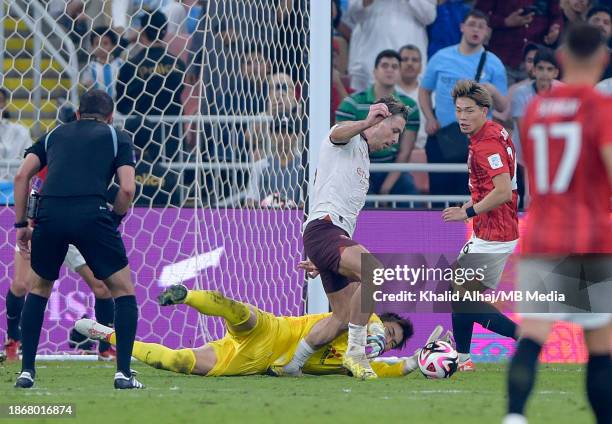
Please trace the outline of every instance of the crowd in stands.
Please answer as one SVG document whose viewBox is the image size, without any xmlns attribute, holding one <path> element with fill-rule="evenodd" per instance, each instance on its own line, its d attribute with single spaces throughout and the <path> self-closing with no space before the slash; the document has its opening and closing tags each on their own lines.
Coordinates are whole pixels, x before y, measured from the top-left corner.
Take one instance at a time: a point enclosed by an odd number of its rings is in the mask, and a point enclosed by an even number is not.
<svg viewBox="0 0 612 424">
<path fill-rule="evenodd" d="M 381 94 L 394 94 L 410 108 L 416 103 L 419 113 L 407 127 L 396 154 L 386 155 L 382 160 L 376 155 L 371 155 L 372 162 L 394 162 L 466 163 L 468 139 L 459 130 L 450 93 L 459 79 L 474 79 L 483 84 L 494 98 L 490 118 L 502 123 L 512 135 L 517 151 L 519 167 L 517 174 L 519 193 L 524 197 L 522 157 L 519 133 L 520 122 L 529 101 L 539 93 L 546 92 L 559 83 L 561 73 L 554 51 L 560 44 L 564 32 L 573 22 L 586 21 L 598 27 L 609 41 L 612 30 L 610 1 L 582 0 L 480 0 L 472 1 L 449 0 L 335 0 L 332 13 L 333 39 L 332 114 L 336 121 L 359 118 L 352 110 L 364 111 Z M 414 180 L 404 174 L 396 179 L 393 173 L 385 174 L 371 173 L 370 193 L 377 194 L 397 193 L 468 194 L 467 175 L 455 173 L 414 173 Z M 612 91 L 612 65 L 601 78 L 600 90 Z M 386 69 L 380 69 L 380 55 L 387 57 Z"/>
<path fill-rule="evenodd" d="M 114 98 L 126 130 L 131 132 L 140 158 L 138 172 L 162 176 L 164 196 L 160 196 L 160 186 L 142 190 L 152 203 L 166 203 L 180 172 L 159 167 L 161 162 L 194 160 L 193 151 L 199 139 L 203 160 L 253 163 L 251 171 L 237 171 L 242 182 L 222 190 L 241 190 L 248 205 L 304 205 L 304 183 L 306 157 L 303 153 L 307 129 L 308 65 L 308 0 L 108 0 L 97 2 L 78 0 L 46 0 L 46 7 L 77 46 L 81 87 L 103 89 Z M 512 133 L 521 164 L 521 151 L 518 130 L 527 102 L 534 96 L 559 84 L 560 71 L 554 53 L 567 26 L 579 20 L 598 26 L 609 40 L 612 30 L 610 0 L 474 0 L 332 0 L 332 76 L 330 122 L 364 118 L 369 105 L 382 96 L 395 95 L 411 112 L 399 145 L 372 155 L 372 162 L 466 163 L 467 139 L 458 131 L 450 92 L 458 79 L 478 79 L 490 91 L 495 102 L 490 115 Z M 467 194 L 467 174 L 372 172 L 370 194 Z M 208 122 L 174 121 L 166 117 L 192 115 L 251 116 L 253 120 Z M 20 146 L 8 149 L 0 138 L 3 159 L 18 158 L 31 140 L 20 137 Z M 69 120 L 73 112 L 63 110 L 59 119 Z M 611 80 L 602 82 L 602 89 L 612 90 Z M 603 80 L 612 78 L 612 65 L 606 71 Z M 9 125 L 4 114 L 0 125 Z"/>
</svg>

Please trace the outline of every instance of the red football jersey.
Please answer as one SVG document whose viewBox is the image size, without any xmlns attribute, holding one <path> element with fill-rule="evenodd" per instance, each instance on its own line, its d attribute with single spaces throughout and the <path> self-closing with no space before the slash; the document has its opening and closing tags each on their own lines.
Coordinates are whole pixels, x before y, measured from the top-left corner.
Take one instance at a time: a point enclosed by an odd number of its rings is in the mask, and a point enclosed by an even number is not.
<svg viewBox="0 0 612 424">
<path fill-rule="evenodd" d="M 477 133 L 470 137 L 468 162 L 469 180 L 469 187 L 473 203 L 475 204 L 485 198 L 494 188 L 493 177 L 505 173 L 509 173 L 513 186 L 513 199 L 486 213 L 480 214 L 473 218 L 473 228 L 475 236 L 481 239 L 489 241 L 512 241 L 518 239 L 518 196 L 517 192 L 515 150 L 511 139 L 507 131 L 500 125 L 492 121 L 487 121 Z"/>
<path fill-rule="evenodd" d="M 521 130 L 521 137 L 528 174 L 531 201 L 529 205 L 523 249 L 526 254 L 575 254 L 612 252 L 612 227 L 610 223 L 610 201 L 612 194 L 609 179 L 600 151 L 602 145 L 612 143 L 612 99 L 604 97 L 589 86 L 576 86 L 564 85 L 534 99 L 527 109 Z"/>
</svg>

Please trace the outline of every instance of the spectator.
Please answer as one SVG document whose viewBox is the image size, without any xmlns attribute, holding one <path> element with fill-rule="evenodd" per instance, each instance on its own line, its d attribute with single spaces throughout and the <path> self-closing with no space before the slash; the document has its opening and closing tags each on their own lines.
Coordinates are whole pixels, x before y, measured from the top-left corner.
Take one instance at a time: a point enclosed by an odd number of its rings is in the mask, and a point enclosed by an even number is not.
<svg viewBox="0 0 612 424">
<path fill-rule="evenodd" d="M 558 83 L 559 69 L 554 52 L 550 49 L 546 48 L 541 48 L 535 53 L 533 70 L 534 80 L 528 83 L 521 84 L 515 91 L 512 97 L 512 104 L 511 108 L 513 123 L 513 128 L 512 139 L 515 147 L 517 167 L 517 172 L 516 172 L 519 197 L 519 207 L 523 207 L 525 194 L 523 152 L 520 137 L 520 123 L 528 105 L 536 94 L 545 93 L 549 91 Z"/>
<path fill-rule="evenodd" d="M 161 10 L 166 16 L 168 20 L 168 26 L 167 30 L 169 34 L 180 34 L 186 32 L 187 10 L 183 0 L 170 0 L 164 5 Z"/>
<path fill-rule="evenodd" d="M 494 0 L 477 0 L 475 8 L 488 12 L 490 24 L 493 31 L 489 45 L 490 50 L 498 56 L 505 65 L 508 75 L 508 83 L 512 84 L 526 78 L 525 70 L 520 68 L 521 54 L 528 43 L 534 43 L 551 46 L 557 43 L 563 22 L 562 14 L 559 5 L 559 0 L 509 0 L 501 2 Z"/>
<path fill-rule="evenodd" d="M 306 80 L 307 49 L 308 43 L 307 32 L 302 29 L 309 27 L 308 18 L 309 0 L 275 0 L 261 3 L 273 6 L 276 2 L 276 27 L 275 36 L 273 44 L 276 48 L 273 54 L 274 72 L 280 72 L 291 75 L 292 79 L 298 84 L 302 98 L 305 98 L 306 94 L 301 92 L 302 82 Z M 257 20 L 261 19 L 262 15 L 259 14 Z M 266 39 L 263 44 L 269 43 Z M 260 2 L 250 2 L 255 4 Z"/>
<path fill-rule="evenodd" d="M 397 88 L 400 93 L 409 97 L 415 101 L 418 108 L 418 94 L 419 82 L 418 77 L 421 73 L 422 67 L 422 54 L 416 45 L 406 45 L 400 48 L 399 53 L 401 58 L 400 73 L 400 81 Z M 425 147 L 427 136 L 424 125 L 420 125 L 415 144 L 416 147 L 421 149 Z M 421 122 L 422 112 L 419 112 L 419 121 Z"/>
<path fill-rule="evenodd" d="M 398 92 L 396 88 L 400 78 L 400 55 L 394 50 L 384 50 L 377 55 L 374 64 L 374 84 L 364 91 L 356 93 L 346 98 L 340 105 L 336 113 L 336 122 L 350 120 L 354 121 L 364 119 L 367 115 L 370 106 L 379 98 L 393 96 L 397 98 L 409 109 L 408 120 L 406 126 L 399 143 L 381 151 L 370 154 L 371 163 L 408 163 L 414 146 L 419 126 L 419 114 L 417 103 L 410 98 Z M 412 178 L 409 173 L 392 172 L 388 173 L 380 172 L 371 172 L 370 177 L 370 183 L 369 192 L 376 194 L 412 194 L 416 192 Z"/>
<path fill-rule="evenodd" d="M 182 109 L 181 100 L 183 76 L 185 69 L 184 63 L 178 59 L 166 53 L 164 44 L 161 40 L 165 37 L 167 23 L 165 15 L 158 11 L 150 13 L 145 13 L 140 16 L 141 31 L 138 38 L 139 42 L 144 48 L 121 66 L 116 86 L 117 110 L 124 115 L 130 115 L 135 118 L 128 125 L 126 122 L 126 129 L 139 129 L 134 136 L 134 144 L 141 149 L 150 163 L 157 162 L 162 144 L 170 140 L 160 140 L 161 125 L 168 125 L 161 123 L 153 123 L 143 118 L 147 116 L 173 116 L 180 115 Z M 176 150 L 176 146 L 167 145 L 167 155 L 171 156 Z M 173 133 L 174 128 L 167 128 L 166 134 Z M 175 140 L 170 144 L 177 144 Z"/>
<path fill-rule="evenodd" d="M 563 12 L 564 25 L 567 27 L 568 25 L 573 23 L 585 21 L 587 13 L 593 4 L 592 0 L 560 0 L 560 6 Z"/>
<path fill-rule="evenodd" d="M 427 28 L 429 39 L 427 54 L 428 59 L 432 57 L 435 53 L 441 49 L 449 46 L 458 44 L 461 39 L 461 35 L 460 26 L 470 9 L 465 0 L 437 0 L 438 5 L 437 8 L 435 21 Z"/>
<path fill-rule="evenodd" d="M 70 0 L 65 6 L 57 20 L 57 21 L 65 30 L 77 48 L 78 59 L 80 64 L 86 63 L 89 57 L 88 48 L 86 44 L 86 35 L 89 31 L 90 27 L 90 19 L 85 13 L 85 5 L 83 1 L 79 0 Z"/>
<path fill-rule="evenodd" d="M 460 132 L 456 121 L 454 104 L 450 93 L 458 80 L 469 78 L 479 80 L 492 95 L 494 108 L 502 112 L 507 106 L 507 84 L 505 68 L 498 57 L 484 49 L 483 44 L 488 33 L 488 15 L 475 9 L 469 12 L 461 26 L 462 38 L 460 44 L 442 49 L 432 57 L 427 67 L 419 89 L 419 103 L 426 120 L 426 132 L 430 136 L 427 141 L 426 149 L 429 162 L 464 163 L 467 159 L 467 139 Z M 465 194 L 467 189 L 467 175 L 457 174 L 431 173 L 430 178 L 430 192 L 434 194 Z M 432 92 L 435 92 L 435 115 L 432 102 Z M 482 66 L 480 75 L 476 79 L 481 61 Z"/>
<path fill-rule="evenodd" d="M 517 88 L 524 84 L 532 82 L 535 77 L 533 73 L 533 67 L 534 69 L 533 61 L 536 54 L 539 49 L 544 47 L 534 43 L 528 43 L 525 47 L 522 58 L 522 63 L 521 67 L 525 70 L 527 77 L 524 79 L 511 85 L 508 90 L 508 106 L 503 112 L 494 111 L 493 115 L 495 120 L 501 123 L 506 127 L 512 128 L 513 125 L 512 120 L 511 107 L 512 99 Z"/>
<path fill-rule="evenodd" d="M 266 112 L 275 113 L 277 109 L 281 112 L 292 101 L 288 100 L 289 90 L 296 88 L 290 78 L 280 77 L 276 81 L 279 87 L 283 87 L 287 89 L 285 96 L 274 94 L 274 102 L 269 99 L 270 85 L 268 76 L 271 68 L 268 55 L 260 49 L 254 47 L 244 52 L 241 56 L 238 71 L 225 75 L 220 74 L 213 68 L 204 68 L 220 78 L 222 84 L 218 86 L 209 83 L 205 84 L 206 94 L 202 107 L 203 113 L 214 115 L 258 115 Z M 216 125 L 216 137 L 212 137 L 212 127 L 206 125 L 208 144 L 206 148 L 209 156 L 221 161 L 237 161 L 248 160 L 250 149 L 246 148 L 250 144 L 253 152 L 258 153 L 260 141 L 268 136 L 260 124 L 247 125 L 230 122 L 223 122 Z M 231 66 L 229 62 L 225 63 Z"/>
<path fill-rule="evenodd" d="M 332 125 L 335 121 L 335 112 L 341 103 L 351 92 L 349 79 L 347 75 L 342 73 L 339 63 L 340 57 L 339 49 L 335 39 L 333 40 L 332 60 L 332 77 L 330 119 Z"/>
<path fill-rule="evenodd" d="M 402 46 L 408 44 L 414 44 L 423 52 L 427 51 L 427 37 L 426 26 L 432 23 L 436 16 L 436 0 L 350 0 L 347 16 L 355 25 L 349 49 L 349 73 L 351 77 L 351 87 L 357 91 L 363 91 L 373 82 L 371 72 L 376 54 L 384 49 L 392 49 L 397 50 Z"/>
<path fill-rule="evenodd" d="M 520 122 L 528 105 L 534 96 L 538 94 L 545 93 L 551 90 L 559 75 L 559 67 L 553 51 L 547 48 L 541 48 L 535 53 L 533 72 L 534 76 L 534 80 L 529 83 L 523 84 L 517 88 L 512 98 L 512 104 L 511 108 L 514 127 L 512 138 L 516 150 L 517 162 L 522 164 L 522 151 L 520 137 Z"/>
<path fill-rule="evenodd" d="M 607 6 L 597 6 L 590 9 L 587 15 L 587 19 L 588 23 L 599 28 L 606 42 L 606 46 L 610 44 L 610 39 L 612 35 L 612 12 Z M 610 61 L 607 66 L 602 76 L 602 80 L 612 78 L 612 61 Z"/>
<path fill-rule="evenodd" d="M 300 105 L 296 96 L 296 85 L 288 74 L 278 73 L 268 77 L 267 89 L 268 95 L 266 110 L 260 113 L 260 116 L 270 116 L 277 120 L 284 118 L 290 119 L 291 124 L 296 133 L 300 133 L 302 115 Z M 250 144 L 250 149 L 253 155 L 254 160 L 260 160 L 264 155 L 266 141 L 270 139 L 270 133 L 268 125 L 263 125 L 259 123 L 254 123 L 248 130 L 246 134 L 247 138 L 247 144 Z"/>
<path fill-rule="evenodd" d="M 22 160 L 25 151 L 32 143 L 29 130 L 20 124 L 14 123 L 7 120 L 10 116 L 7 110 L 7 106 L 10 96 L 8 91 L 0 87 L 0 160 Z M 5 205 L 13 203 L 13 180 L 18 168 L 15 164 L 2 163 L 0 167 L 0 203 Z"/>
<path fill-rule="evenodd" d="M 95 27 L 90 34 L 90 40 L 92 51 L 92 59 L 82 71 L 81 82 L 88 89 L 102 89 L 114 99 L 116 92 L 116 83 L 120 69 L 123 64 L 123 59 L 114 56 L 118 48 L 119 40 L 118 36 L 110 27 Z"/>
<path fill-rule="evenodd" d="M 304 168 L 299 150 L 299 130 L 291 118 L 284 117 L 275 120 L 272 129 L 270 154 L 255 163 L 250 175 L 246 198 L 247 205 L 251 206 L 274 207 L 302 207 L 303 203 L 302 186 L 304 179 Z"/>
<path fill-rule="evenodd" d="M 342 21 L 342 11 L 340 7 L 340 0 L 332 0 L 332 27 L 334 31 L 332 41 L 334 53 L 334 67 L 337 68 L 342 76 L 347 75 L 348 65 L 348 43 L 351 37 L 351 29 L 346 23 Z"/>
<path fill-rule="evenodd" d="M 270 62 L 266 54 L 260 49 L 254 47 L 244 53 L 242 57 L 241 68 L 241 78 L 238 82 L 237 90 L 226 90 L 227 95 L 232 96 L 234 105 L 230 110 L 235 114 L 248 114 L 252 115 L 260 113 L 264 111 L 266 107 L 266 100 L 268 97 L 268 76 L 270 72 Z M 273 105 L 276 107 L 284 107 L 289 105 L 283 102 Z M 284 100 L 279 93 L 279 97 L 275 97 L 274 101 L 279 101 Z M 286 84 L 282 87 L 288 88 Z M 284 82 L 275 81 L 281 84 Z"/>
</svg>

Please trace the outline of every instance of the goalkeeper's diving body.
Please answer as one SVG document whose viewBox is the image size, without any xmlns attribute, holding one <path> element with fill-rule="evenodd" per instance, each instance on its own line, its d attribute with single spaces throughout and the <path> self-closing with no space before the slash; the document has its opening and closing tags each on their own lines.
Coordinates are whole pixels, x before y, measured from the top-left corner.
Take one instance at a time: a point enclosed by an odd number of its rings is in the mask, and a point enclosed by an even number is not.
<svg viewBox="0 0 612 424">
<path fill-rule="evenodd" d="M 299 316 L 278 316 L 262 311 L 254 306 L 227 298 L 217 291 L 199 290 L 188 290 L 184 285 L 174 285 L 163 291 L 157 299 L 162 306 L 185 304 L 208 316 L 218 316 L 224 319 L 227 331 L 223 338 L 209 342 L 198 348 L 171 349 L 156 343 L 135 342 L 132 355 L 139 360 L 153 367 L 179 373 L 206 376 L 237 376 L 265 374 L 271 365 L 283 365 L 289 361 L 299 342 L 312 328 L 316 323 L 330 315 L 329 313 Z M 373 358 L 385 351 L 402 347 L 413 334 L 412 322 L 395 314 L 383 314 L 379 317 L 373 315 L 368 326 L 368 356 Z M 343 366 L 343 358 L 347 348 L 348 338 L 346 331 L 315 352 L 309 359 L 303 369 L 304 373 L 319 375 L 328 374 L 346 374 L 347 370 Z M 388 362 L 372 362 L 373 367 L 379 376 L 403 376 L 417 368 L 416 356 Z M 82 334 L 94 339 L 107 341 L 114 345 L 116 341 L 113 329 L 102 325 L 90 319 L 77 320 L 76 329 Z M 441 333 L 441 326 L 436 337 Z"/>
</svg>

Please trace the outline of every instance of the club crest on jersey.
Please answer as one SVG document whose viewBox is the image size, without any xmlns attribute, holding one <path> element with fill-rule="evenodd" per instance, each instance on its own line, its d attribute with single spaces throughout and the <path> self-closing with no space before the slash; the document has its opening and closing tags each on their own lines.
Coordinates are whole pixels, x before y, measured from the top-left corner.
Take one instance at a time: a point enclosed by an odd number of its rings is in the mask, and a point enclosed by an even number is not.
<svg viewBox="0 0 612 424">
<path fill-rule="evenodd" d="M 488 156 L 488 161 L 492 169 L 498 169 L 502 167 L 503 165 L 500 155 L 496 153 L 490 156 Z"/>
</svg>

